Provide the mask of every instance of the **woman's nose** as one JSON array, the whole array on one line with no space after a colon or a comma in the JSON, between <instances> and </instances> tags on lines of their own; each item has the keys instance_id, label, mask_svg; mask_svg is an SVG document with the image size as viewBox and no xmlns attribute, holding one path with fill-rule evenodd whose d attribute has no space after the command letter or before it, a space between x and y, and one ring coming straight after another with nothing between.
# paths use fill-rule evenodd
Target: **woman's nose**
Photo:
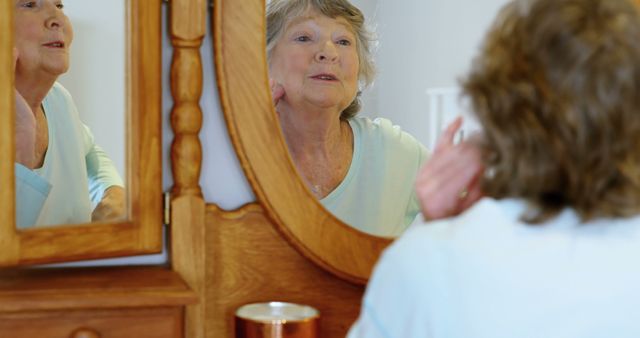
<instances>
[{"instance_id":1,"label":"woman's nose","mask_svg":"<svg viewBox=\"0 0 640 338\"><path fill-rule=\"evenodd\" d=\"M64 18L65 14L60 9L55 6L49 6L46 12L47 16L45 22L46 27L50 29L58 29L63 27L64 23Z\"/></svg>"},{"instance_id":2,"label":"woman's nose","mask_svg":"<svg viewBox=\"0 0 640 338\"><path fill-rule=\"evenodd\" d=\"M336 47L333 42L327 42L323 44L323 45L320 49L316 54L316 61L321 62L335 62L338 58L338 54L336 48Z\"/></svg>"},{"instance_id":3,"label":"woman's nose","mask_svg":"<svg viewBox=\"0 0 640 338\"><path fill-rule=\"evenodd\" d=\"M47 19L45 23L46 27L50 29L58 29L62 28L64 24L64 20L62 16L60 15L50 15Z\"/></svg>"}]
</instances>

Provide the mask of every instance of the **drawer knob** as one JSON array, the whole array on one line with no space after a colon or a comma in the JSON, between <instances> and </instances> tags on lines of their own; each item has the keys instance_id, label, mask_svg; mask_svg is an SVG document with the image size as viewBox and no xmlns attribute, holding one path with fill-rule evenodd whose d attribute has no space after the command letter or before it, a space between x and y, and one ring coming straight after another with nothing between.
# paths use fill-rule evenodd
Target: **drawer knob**
<instances>
[{"instance_id":1,"label":"drawer knob","mask_svg":"<svg viewBox=\"0 0 640 338\"><path fill-rule=\"evenodd\" d=\"M100 334L94 330L89 328L79 328L72 332L69 338L100 338Z\"/></svg>"}]
</instances>

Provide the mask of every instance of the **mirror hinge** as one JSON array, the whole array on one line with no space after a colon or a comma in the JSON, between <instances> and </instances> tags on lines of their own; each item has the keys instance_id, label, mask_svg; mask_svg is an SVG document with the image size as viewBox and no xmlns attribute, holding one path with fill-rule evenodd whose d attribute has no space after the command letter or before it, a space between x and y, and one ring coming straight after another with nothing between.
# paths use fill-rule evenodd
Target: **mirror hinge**
<instances>
[{"instance_id":1,"label":"mirror hinge","mask_svg":"<svg viewBox=\"0 0 640 338\"><path fill-rule=\"evenodd\" d=\"M213 0L209 0L207 1L208 5L209 8L213 8L214 6L214 2ZM162 3L170 4L171 1L169 0L162 0Z\"/></svg>"},{"instance_id":2,"label":"mirror hinge","mask_svg":"<svg viewBox=\"0 0 640 338\"><path fill-rule=\"evenodd\" d=\"M166 226L171 224L171 195L170 191L168 191L163 193L163 222Z\"/></svg>"}]
</instances>

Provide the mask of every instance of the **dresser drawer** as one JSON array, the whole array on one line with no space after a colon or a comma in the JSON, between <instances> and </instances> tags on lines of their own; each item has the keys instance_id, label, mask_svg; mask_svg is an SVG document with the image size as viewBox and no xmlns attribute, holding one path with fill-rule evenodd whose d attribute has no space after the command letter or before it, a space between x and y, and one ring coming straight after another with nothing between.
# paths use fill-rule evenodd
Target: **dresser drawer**
<instances>
[{"instance_id":1,"label":"dresser drawer","mask_svg":"<svg viewBox=\"0 0 640 338\"><path fill-rule=\"evenodd\" d=\"M160 307L158 308L131 308L61 311L53 311L10 313L0 313L0 337L5 338L140 338L168 338L183 337L183 307Z\"/></svg>"}]
</instances>

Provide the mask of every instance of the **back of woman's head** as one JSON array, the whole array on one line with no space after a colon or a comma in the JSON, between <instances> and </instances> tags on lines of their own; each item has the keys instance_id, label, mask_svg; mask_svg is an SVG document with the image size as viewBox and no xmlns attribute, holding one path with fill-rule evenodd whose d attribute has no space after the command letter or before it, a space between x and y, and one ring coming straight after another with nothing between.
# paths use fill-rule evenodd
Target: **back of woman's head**
<instances>
[{"instance_id":1,"label":"back of woman's head","mask_svg":"<svg viewBox=\"0 0 640 338\"><path fill-rule=\"evenodd\" d=\"M367 28L365 24L365 17L361 11L347 0L272 0L267 3L266 13L267 17L267 57L270 61L271 54L287 25L291 20L304 14L309 10L313 10L323 15L334 19L340 17L346 20L355 34L359 63L359 80L363 88L371 84L375 75L375 68L372 49L373 35ZM350 105L342 112L341 119L348 119L355 116L361 108L359 94Z\"/></svg>"},{"instance_id":2,"label":"back of woman's head","mask_svg":"<svg viewBox=\"0 0 640 338\"><path fill-rule=\"evenodd\" d=\"M529 223L539 223L553 216L564 207L573 207L584 221L597 217L626 217L640 213L640 21L636 7L628 0L515 0L502 10L467 78L463 82L465 94L469 96L474 110L485 131L484 147L487 172L483 186L487 195L497 198L524 198L531 207L523 217Z\"/></svg>"}]
</instances>

